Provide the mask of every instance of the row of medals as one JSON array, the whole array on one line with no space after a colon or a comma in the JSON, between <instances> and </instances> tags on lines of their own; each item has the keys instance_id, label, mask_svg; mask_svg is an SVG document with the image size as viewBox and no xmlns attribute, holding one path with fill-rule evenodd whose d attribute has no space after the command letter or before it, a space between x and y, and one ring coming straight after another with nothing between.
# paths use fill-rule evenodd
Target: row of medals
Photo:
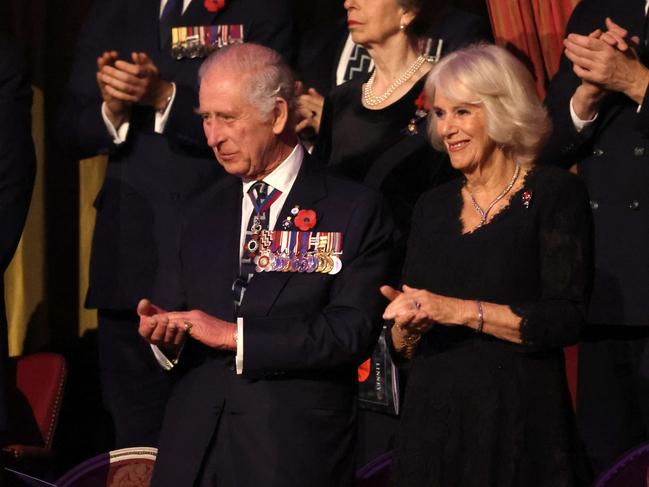
<instances>
[{"instance_id":1,"label":"row of medals","mask_svg":"<svg viewBox=\"0 0 649 487\"><path fill-rule=\"evenodd\" d=\"M172 56L178 60L185 58L204 58L216 50L231 44L243 43L243 25L219 25L217 26L192 26L194 27L181 26L172 28ZM189 35L190 28L193 34Z\"/></svg>"},{"instance_id":2,"label":"row of medals","mask_svg":"<svg viewBox=\"0 0 649 487\"><path fill-rule=\"evenodd\" d=\"M245 249L250 255L254 255L255 272L287 272L310 273L337 274L342 268L342 262L338 254L331 251L324 245L319 246L315 251L303 253L293 253L287 250L281 251L274 251L270 250L273 232L261 229L261 225L256 223L251 227L252 234L251 239L246 242Z\"/></svg>"}]
</instances>

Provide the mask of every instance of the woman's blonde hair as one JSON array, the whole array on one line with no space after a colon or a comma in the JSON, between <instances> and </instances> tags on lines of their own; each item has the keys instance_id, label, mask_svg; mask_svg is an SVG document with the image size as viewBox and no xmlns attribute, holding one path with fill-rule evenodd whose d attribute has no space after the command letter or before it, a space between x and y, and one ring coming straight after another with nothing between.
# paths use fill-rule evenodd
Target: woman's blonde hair
<instances>
[{"instance_id":1,"label":"woman's blonde hair","mask_svg":"<svg viewBox=\"0 0 649 487\"><path fill-rule=\"evenodd\" d=\"M536 93L532 76L523 64L504 48L489 44L477 44L451 53L438 62L430 72L425 87L425 92L433 105L436 92L457 103L479 104L484 107L486 117L487 135L506 153L522 164L531 163L536 157L551 129L551 124L546 111ZM443 141L437 134L435 116L430 114L428 134L432 144L438 150L446 151Z\"/></svg>"}]
</instances>

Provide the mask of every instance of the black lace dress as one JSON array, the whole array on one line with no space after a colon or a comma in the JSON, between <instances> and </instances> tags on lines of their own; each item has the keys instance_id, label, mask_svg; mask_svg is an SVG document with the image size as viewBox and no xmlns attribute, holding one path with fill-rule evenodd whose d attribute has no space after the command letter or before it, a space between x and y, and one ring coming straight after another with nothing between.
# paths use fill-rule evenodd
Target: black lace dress
<instances>
[{"instance_id":1,"label":"black lace dress","mask_svg":"<svg viewBox=\"0 0 649 487\"><path fill-rule=\"evenodd\" d=\"M591 278L591 220L586 191L577 177L560 169L541 167L528 172L523 188L512 196L509 203L489 224L464 235L460 218L462 180L453 181L425 194L415 208L403 282L417 288L424 288L442 295L509 305L522 319L522 345L506 342L461 326L436 326L423 337L412 363L395 456L393 475L394 486L407 487L443 486L448 487L555 487L588 485L589 473L576 431L564 369L562 346L576 342L584 321L584 311Z\"/></svg>"}]
</instances>

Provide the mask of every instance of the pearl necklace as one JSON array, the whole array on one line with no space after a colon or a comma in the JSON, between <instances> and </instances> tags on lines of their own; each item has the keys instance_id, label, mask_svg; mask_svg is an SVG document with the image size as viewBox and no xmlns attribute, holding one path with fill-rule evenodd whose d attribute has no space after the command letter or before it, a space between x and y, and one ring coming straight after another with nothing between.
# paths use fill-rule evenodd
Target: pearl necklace
<instances>
[{"instance_id":1,"label":"pearl necklace","mask_svg":"<svg viewBox=\"0 0 649 487\"><path fill-rule=\"evenodd\" d=\"M520 165L516 163L516 167L513 175L509 183L503 190L488 206L486 210L482 209L477 202L471 190L468 185L468 182L465 181L465 187L471 199L474 208L481 218L480 224L477 226L480 227L486 223L488 215L492 208L503 198L507 195L514 185L519 175L520 171Z\"/></svg>"},{"instance_id":2,"label":"pearl necklace","mask_svg":"<svg viewBox=\"0 0 649 487\"><path fill-rule=\"evenodd\" d=\"M424 55L420 55L412 65L400 76L395 80L394 80L383 94L379 96L374 95L373 89L376 73L376 68L373 72L367 83L363 84L362 89L363 100L366 106L372 107L380 104L386 101L398 87L402 85L410 79L420 68L427 59Z\"/></svg>"}]
</instances>

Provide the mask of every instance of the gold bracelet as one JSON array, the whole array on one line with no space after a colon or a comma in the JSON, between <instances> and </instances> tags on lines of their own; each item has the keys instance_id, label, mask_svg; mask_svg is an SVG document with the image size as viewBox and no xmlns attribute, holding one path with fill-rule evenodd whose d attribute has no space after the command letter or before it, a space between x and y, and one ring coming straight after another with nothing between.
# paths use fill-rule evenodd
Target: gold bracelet
<instances>
[{"instance_id":1,"label":"gold bracelet","mask_svg":"<svg viewBox=\"0 0 649 487\"><path fill-rule=\"evenodd\" d=\"M478 324L476 330L477 333L482 333L484 325L484 313L483 309L482 302L478 300L476 300L477 309L478 313Z\"/></svg>"},{"instance_id":2,"label":"gold bracelet","mask_svg":"<svg viewBox=\"0 0 649 487\"><path fill-rule=\"evenodd\" d=\"M420 340L422 335L418 333L413 333L415 334L408 334L404 335L403 340L406 345L411 346L417 344Z\"/></svg>"}]
</instances>

